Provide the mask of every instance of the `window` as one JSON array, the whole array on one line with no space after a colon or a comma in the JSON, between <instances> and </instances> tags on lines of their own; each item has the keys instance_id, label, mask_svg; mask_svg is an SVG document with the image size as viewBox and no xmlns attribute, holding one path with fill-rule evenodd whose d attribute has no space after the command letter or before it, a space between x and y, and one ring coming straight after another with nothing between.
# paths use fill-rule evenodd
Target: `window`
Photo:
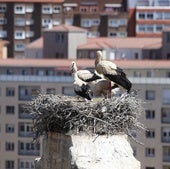
<instances>
[{"instance_id":1,"label":"window","mask_svg":"<svg viewBox=\"0 0 170 169\"><path fill-rule=\"evenodd\" d=\"M50 5L43 5L42 8L42 13L45 14L51 14L52 12L52 6Z\"/></svg>"},{"instance_id":2,"label":"window","mask_svg":"<svg viewBox=\"0 0 170 169\"><path fill-rule=\"evenodd\" d=\"M118 20L116 19L109 19L108 22L108 26L111 27L118 27Z\"/></svg>"},{"instance_id":3,"label":"window","mask_svg":"<svg viewBox=\"0 0 170 169\"><path fill-rule=\"evenodd\" d=\"M0 25L4 25L7 24L7 19L5 18L0 18Z\"/></svg>"},{"instance_id":4,"label":"window","mask_svg":"<svg viewBox=\"0 0 170 169\"><path fill-rule=\"evenodd\" d=\"M19 169L34 169L34 161L33 160L23 159L19 159L19 163L18 166L19 164Z\"/></svg>"},{"instance_id":5,"label":"window","mask_svg":"<svg viewBox=\"0 0 170 169\"><path fill-rule=\"evenodd\" d=\"M110 32L109 35L111 37L116 37L117 35L117 33L115 32Z\"/></svg>"},{"instance_id":6,"label":"window","mask_svg":"<svg viewBox=\"0 0 170 169\"><path fill-rule=\"evenodd\" d=\"M55 88L47 88L46 91L47 94L56 94L56 92Z\"/></svg>"},{"instance_id":7,"label":"window","mask_svg":"<svg viewBox=\"0 0 170 169\"><path fill-rule=\"evenodd\" d=\"M28 122L19 122L19 126L18 124L19 128L18 126L19 130L19 136L22 137L32 137L33 135L33 124Z\"/></svg>"},{"instance_id":8,"label":"window","mask_svg":"<svg viewBox=\"0 0 170 169\"><path fill-rule=\"evenodd\" d=\"M147 89L145 97L147 101L148 100L155 100L155 91L149 90L148 90Z\"/></svg>"},{"instance_id":9,"label":"window","mask_svg":"<svg viewBox=\"0 0 170 169\"><path fill-rule=\"evenodd\" d=\"M136 27L136 31L139 32L145 32L146 30L146 29L145 25L137 25Z\"/></svg>"},{"instance_id":10,"label":"window","mask_svg":"<svg viewBox=\"0 0 170 169\"><path fill-rule=\"evenodd\" d=\"M9 87L7 87L6 90L6 96L15 96L15 88Z\"/></svg>"},{"instance_id":11,"label":"window","mask_svg":"<svg viewBox=\"0 0 170 169\"><path fill-rule=\"evenodd\" d=\"M144 169L155 169L155 167L147 167Z\"/></svg>"},{"instance_id":12,"label":"window","mask_svg":"<svg viewBox=\"0 0 170 169\"><path fill-rule=\"evenodd\" d=\"M42 18L42 26L45 27L51 27L52 25L52 19L48 18L44 18L43 20Z\"/></svg>"},{"instance_id":13,"label":"window","mask_svg":"<svg viewBox=\"0 0 170 169\"><path fill-rule=\"evenodd\" d=\"M153 13L147 13L147 19L153 19Z\"/></svg>"},{"instance_id":14,"label":"window","mask_svg":"<svg viewBox=\"0 0 170 169\"><path fill-rule=\"evenodd\" d=\"M163 28L163 26L161 25L156 25L156 29L155 27L156 31L157 32L161 32Z\"/></svg>"},{"instance_id":15,"label":"window","mask_svg":"<svg viewBox=\"0 0 170 169\"><path fill-rule=\"evenodd\" d=\"M119 19L119 24L120 26L124 26L127 25L127 19Z\"/></svg>"},{"instance_id":16,"label":"window","mask_svg":"<svg viewBox=\"0 0 170 169\"><path fill-rule=\"evenodd\" d=\"M139 55L136 51L134 54L134 59L139 59Z\"/></svg>"},{"instance_id":17,"label":"window","mask_svg":"<svg viewBox=\"0 0 170 169\"><path fill-rule=\"evenodd\" d=\"M145 156L148 157L154 157L155 155L155 149L153 148L146 148L145 151Z\"/></svg>"},{"instance_id":18,"label":"window","mask_svg":"<svg viewBox=\"0 0 170 169\"><path fill-rule=\"evenodd\" d=\"M75 94L73 88L68 86L69 87L62 87L62 94L70 96L74 96Z\"/></svg>"},{"instance_id":19,"label":"window","mask_svg":"<svg viewBox=\"0 0 170 169\"><path fill-rule=\"evenodd\" d=\"M170 89L164 89L162 92L162 96L163 98L162 97L163 103L164 104L170 104Z\"/></svg>"},{"instance_id":20,"label":"window","mask_svg":"<svg viewBox=\"0 0 170 169\"><path fill-rule=\"evenodd\" d=\"M26 31L26 38L29 38L34 36L34 32L32 31ZM25 47L24 48L25 50Z\"/></svg>"},{"instance_id":21,"label":"window","mask_svg":"<svg viewBox=\"0 0 170 169\"><path fill-rule=\"evenodd\" d=\"M159 19L157 20L162 19L163 19L163 13L161 12L156 12L155 15L155 19Z\"/></svg>"},{"instance_id":22,"label":"window","mask_svg":"<svg viewBox=\"0 0 170 169\"><path fill-rule=\"evenodd\" d=\"M61 8L62 10L61 6L56 5L54 6L53 7L53 13L61 13Z\"/></svg>"},{"instance_id":23,"label":"window","mask_svg":"<svg viewBox=\"0 0 170 169\"><path fill-rule=\"evenodd\" d=\"M0 30L0 38L6 38L7 36L7 31L3 30Z\"/></svg>"},{"instance_id":24,"label":"window","mask_svg":"<svg viewBox=\"0 0 170 169\"><path fill-rule=\"evenodd\" d=\"M162 123L170 123L170 108L165 108L165 107L161 109L161 115Z\"/></svg>"},{"instance_id":25,"label":"window","mask_svg":"<svg viewBox=\"0 0 170 169\"><path fill-rule=\"evenodd\" d=\"M14 38L17 39L25 39L25 31L15 31Z\"/></svg>"},{"instance_id":26,"label":"window","mask_svg":"<svg viewBox=\"0 0 170 169\"><path fill-rule=\"evenodd\" d=\"M154 129L151 129L147 130L145 134L146 134L146 138L155 138L155 130Z\"/></svg>"},{"instance_id":27,"label":"window","mask_svg":"<svg viewBox=\"0 0 170 169\"><path fill-rule=\"evenodd\" d=\"M118 37L127 37L127 32L118 32Z\"/></svg>"},{"instance_id":28,"label":"window","mask_svg":"<svg viewBox=\"0 0 170 169\"><path fill-rule=\"evenodd\" d=\"M13 70L11 69L7 69L6 73L7 75L11 75L14 74Z\"/></svg>"},{"instance_id":29,"label":"window","mask_svg":"<svg viewBox=\"0 0 170 169\"><path fill-rule=\"evenodd\" d=\"M27 4L26 9L27 14L28 13L32 13L34 11L34 7L33 4Z\"/></svg>"},{"instance_id":30,"label":"window","mask_svg":"<svg viewBox=\"0 0 170 169\"><path fill-rule=\"evenodd\" d=\"M13 106L6 106L6 114L9 114L7 115L11 114L11 115L15 114L15 107Z\"/></svg>"},{"instance_id":31,"label":"window","mask_svg":"<svg viewBox=\"0 0 170 169\"><path fill-rule=\"evenodd\" d=\"M14 143L12 142L6 142L5 146L6 144L6 151L14 151Z\"/></svg>"},{"instance_id":32,"label":"window","mask_svg":"<svg viewBox=\"0 0 170 169\"><path fill-rule=\"evenodd\" d=\"M138 18L141 19L145 19L145 13L138 13Z\"/></svg>"},{"instance_id":33,"label":"window","mask_svg":"<svg viewBox=\"0 0 170 169\"><path fill-rule=\"evenodd\" d=\"M23 4L15 4L14 9L14 13L17 14L25 14L25 5Z\"/></svg>"},{"instance_id":34,"label":"window","mask_svg":"<svg viewBox=\"0 0 170 169\"><path fill-rule=\"evenodd\" d=\"M82 19L81 22L81 26L84 27L91 27L92 25L91 20L89 19Z\"/></svg>"},{"instance_id":35,"label":"window","mask_svg":"<svg viewBox=\"0 0 170 169\"><path fill-rule=\"evenodd\" d=\"M39 155L40 145L32 142L25 142L19 141L18 143L19 155Z\"/></svg>"},{"instance_id":36,"label":"window","mask_svg":"<svg viewBox=\"0 0 170 169\"><path fill-rule=\"evenodd\" d=\"M25 19L23 18L16 18L15 21L15 26L25 26Z\"/></svg>"},{"instance_id":37,"label":"window","mask_svg":"<svg viewBox=\"0 0 170 169\"><path fill-rule=\"evenodd\" d=\"M154 119L155 117L155 111L153 110L147 110L146 109L145 114L146 119Z\"/></svg>"},{"instance_id":38,"label":"window","mask_svg":"<svg viewBox=\"0 0 170 169\"><path fill-rule=\"evenodd\" d=\"M63 43L64 41L64 34L62 33L56 33L56 42L59 43Z\"/></svg>"},{"instance_id":39,"label":"window","mask_svg":"<svg viewBox=\"0 0 170 169\"><path fill-rule=\"evenodd\" d=\"M39 86L19 86L19 90L18 88L19 94L19 100L30 100L35 97L39 94L40 88Z\"/></svg>"},{"instance_id":40,"label":"window","mask_svg":"<svg viewBox=\"0 0 170 169\"><path fill-rule=\"evenodd\" d=\"M168 19L169 21L170 17L170 13L169 12L165 12L164 15L164 19Z\"/></svg>"},{"instance_id":41,"label":"window","mask_svg":"<svg viewBox=\"0 0 170 169\"><path fill-rule=\"evenodd\" d=\"M163 146L163 161L166 162L170 162L170 147L168 146Z\"/></svg>"},{"instance_id":42,"label":"window","mask_svg":"<svg viewBox=\"0 0 170 169\"><path fill-rule=\"evenodd\" d=\"M153 26L154 25L146 25L146 31L149 32L153 32L154 31Z\"/></svg>"},{"instance_id":43,"label":"window","mask_svg":"<svg viewBox=\"0 0 170 169\"><path fill-rule=\"evenodd\" d=\"M15 44L15 51L19 52L23 52L25 48L25 44L21 43L22 44Z\"/></svg>"},{"instance_id":44,"label":"window","mask_svg":"<svg viewBox=\"0 0 170 169\"><path fill-rule=\"evenodd\" d=\"M136 77L141 77L141 72L137 71L135 71L134 73L133 71L133 76Z\"/></svg>"},{"instance_id":45,"label":"window","mask_svg":"<svg viewBox=\"0 0 170 169\"><path fill-rule=\"evenodd\" d=\"M6 12L7 8L6 4L0 4L0 10L1 14L2 12Z\"/></svg>"},{"instance_id":46,"label":"window","mask_svg":"<svg viewBox=\"0 0 170 169\"><path fill-rule=\"evenodd\" d=\"M167 38L166 39L167 43L170 43L170 32L167 32L166 35Z\"/></svg>"},{"instance_id":47,"label":"window","mask_svg":"<svg viewBox=\"0 0 170 169\"><path fill-rule=\"evenodd\" d=\"M14 124L6 124L6 133L14 133Z\"/></svg>"},{"instance_id":48,"label":"window","mask_svg":"<svg viewBox=\"0 0 170 169\"><path fill-rule=\"evenodd\" d=\"M65 19L65 24L68 25L73 25L73 19L71 18L69 19Z\"/></svg>"},{"instance_id":49,"label":"window","mask_svg":"<svg viewBox=\"0 0 170 169\"><path fill-rule=\"evenodd\" d=\"M161 132L162 138L162 142L168 142L169 144L170 140L170 127L162 127Z\"/></svg>"},{"instance_id":50,"label":"window","mask_svg":"<svg viewBox=\"0 0 170 169\"><path fill-rule=\"evenodd\" d=\"M14 161L12 160L6 160L5 164L6 166L6 168L4 169L14 169Z\"/></svg>"},{"instance_id":51,"label":"window","mask_svg":"<svg viewBox=\"0 0 170 169\"><path fill-rule=\"evenodd\" d=\"M61 19L54 19L53 21L53 25L60 25L61 23Z\"/></svg>"},{"instance_id":52,"label":"window","mask_svg":"<svg viewBox=\"0 0 170 169\"><path fill-rule=\"evenodd\" d=\"M26 25L33 25L34 24L34 20L30 18L27 18L26 21Z\"/></svg>"},{"instance_id":53,"label":"window","mask_svg":"<svg viewBox=\"0 0 170 169\"><path fill-rule=\"evenodd\" d=\"M100 24L100 20L98 19L92 19L92 25L97 26Z\"/></svg>"},{"instance_id":54,"label":"window","mask_svg":"<svg viewBox=\"0 0 170 169\"><path fill-rule=\"evenodd\" d=\"M147 71L146 74L147 77L153 77L154 75L153 76L154 72L152 71Z\"/></svg>"}]
</instances>

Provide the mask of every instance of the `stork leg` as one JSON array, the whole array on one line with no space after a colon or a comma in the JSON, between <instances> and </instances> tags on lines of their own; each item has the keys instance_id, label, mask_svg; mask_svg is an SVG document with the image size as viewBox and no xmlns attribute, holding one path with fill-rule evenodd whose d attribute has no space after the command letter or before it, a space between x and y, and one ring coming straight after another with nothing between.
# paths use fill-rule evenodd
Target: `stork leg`
<instances>
[{"instance_id":1,"label":"stork leg","mask_svg":"<svg viewBox=\"0 0 170 169\"><path fill-rule=\"evenodd\" d=\"M108 86L109 84L108 90L109 88L108 93L108 98L111 98L111 93L112 89L111 82L109 82Z\"/></svg>"}]
</instances>

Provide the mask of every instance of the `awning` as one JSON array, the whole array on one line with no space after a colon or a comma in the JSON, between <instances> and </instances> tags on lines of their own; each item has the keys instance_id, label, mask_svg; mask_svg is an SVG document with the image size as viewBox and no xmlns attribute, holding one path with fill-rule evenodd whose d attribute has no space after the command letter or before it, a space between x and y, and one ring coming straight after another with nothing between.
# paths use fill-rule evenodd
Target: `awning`
<instances>
[{"instance_id":1,"label":"awning","mask_svg":"<svg viewBox=\"0 0 170 169\"><path fill-rule=\"evenodd\" d=\"M105 7L113 7L118 8L122 6L121 4L105 4Z\"/></svg>"},{"instance_id":2,"label":"awning","mask_svg":"<svg viewBox=\"0 0 170 169\"><path fill-rule=\"evenodd\" d=\"M77 7L78 6L77 3L64 3L63 6L66 7Z\"/></svg>"}]
</instances>

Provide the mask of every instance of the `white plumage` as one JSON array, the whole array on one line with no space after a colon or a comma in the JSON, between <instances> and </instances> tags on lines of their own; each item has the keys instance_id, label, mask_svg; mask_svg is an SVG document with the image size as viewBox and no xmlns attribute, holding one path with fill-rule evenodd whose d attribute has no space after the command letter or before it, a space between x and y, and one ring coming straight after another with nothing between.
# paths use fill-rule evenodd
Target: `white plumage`
<instances>
[{"instance_id":1,"label":"white plumage","mask_svg":"<svg viewBox=\"0 0 170 169\"><path fill-rule=\"evenodd\" d=\"M92 100L93 93L92 92L89 85L84 81L79 78L78 76L77 67L76 68L74 64L74 67L73 64L76 62L72 63L72 74L74 79L73 85L74 91L77 95L82 97L88 100Z\"/></svg>"},{"instance_id":2,"label":"white plumage","mask_svg":"<svg viewBox=\"0 0 170 169\"><path fill-rule=\"evenodd\" d=\"M95 68L97 72L97 73L102 74L103 74L104 78L115 83L117 85L122 87L128 91L128 92L130 91L132 86L131 82L127 79L126 75L121 68L117 67L113 62L105 60L104 61L102 57L102 53L101 51L97 51L97 55L95 61Z\"/></svg>"},{"instance_id":3,"label":"white plumage","mask_svg":"<svg viewBox=\"0 0 170 169\"><path fill-rule=\"evenodd\" d=\"M72 62L71 69L72 69L72 73L76 74L77 82L80 81L81 81L81 83L83 83L88 84L88 85L90 88L93 94L93 97L98 97L105 96L103 97L107 98L109 87L109 82L107 80L103 79L98 75L94 72L92 72L88 70L77 70L77 67L76 62ZM114 86L112 86L112 89L116 87ZM75 85L74 88L76 87L77 88ZM80 82L78 83L80 84Z\"/></svg>"},{"instance_id":4,"label":"white plumage","mask_svg":"<svg viewBox=\"0 0 170 169\"><path fill-rule=\"evenodd\" d=\"M72 73L76 72L78 78L85 82L90 82L94 81L98 79L101 79L101 77L99 76L94 72L87 70L77 70L77 67L76 62L72 62L71 69L72 69Z\"/></svg>"}]
</instances>

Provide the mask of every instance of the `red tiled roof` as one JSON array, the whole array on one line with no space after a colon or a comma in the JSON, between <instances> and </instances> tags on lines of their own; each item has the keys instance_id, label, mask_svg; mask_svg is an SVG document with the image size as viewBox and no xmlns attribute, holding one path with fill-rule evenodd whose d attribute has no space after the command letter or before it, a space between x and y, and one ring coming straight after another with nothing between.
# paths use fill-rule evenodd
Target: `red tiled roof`
<instances>
[{"instance_id":1,"label":"red tiled roof","mask_svg":"<svg viewBox=\"0 0 170 169\"><path fill-rule=\"evenodd\" d=\"M43 47L43 37L40 37L40 38L30 43L25 47L29 48L38 48L42 49Z\"/></svg>"},{"instance_id":2,"label":"red tiled roof","mask_svg":"<svg viewBox=\"0 0 170 169\"><path fill-rule=\"evenodd\" d=\"M89 38L87 39L87 43L78 46L78 49L82 50L83 49L87 50L88 49L99 49L114 48L112 49L119 48L137 48L146 49L150 48L155 49L159 49L162 45L162 39L160 38L141 38L137 37L117 38L104 38L100 37L102 38ZM43 48L43 38L41 37L42 38L38 39L27 45L27 48Z\"/></svg>"},{"instance_id":3,"label":"red tiled roof","mask_svg":"<svg viewBox=\"0 0 170 169\"><path fill-rule=\"evenodd\" d=\"M70 68L71 62L74 60L62 59L1 59L0 62L0 67L6 66L11 67L54 67L59 68L66 67ZM114 60L114 63L118 65L119 67L127 69L170 69L170 60ZM78 59L76 60L78 67L94 67L94 60L84 59Z\"/></svg>"},{"instance_id":4,"label":"red tiled roof","mask_svg":"<svg viewBox=\"0 0 170 169\"><path fill-rule=\"evenodd\" d=\"M159 48L160 48L162 44L161 45L162 39L160 38L142 38L132 37L128 37L126 38L88 38L87 43L82 45L80 45L79 44L78 49L93 49L94 47L98 49L111 48L142 48L140 49L150 46L155 45Z\"/></svg>"},{"instance_id":5,"label":"red tiled roof","mask_svg":"<svg viewBox=\"0 0 170 169\"><path fill-rule=\"evenodd\" d=\"M66 0L0 0L0 2L15 2L13 3L17 2L28 3L37 3L35 2L44 3L62 3Z\"/></svg>"},{"instance_id":6,"label":"red tiled roof","mask_svg":"<svg viewBox=\"0 0 170 169\"><path fill-rule=\"evenodd\" d=\"M87 32L87 30L80 27L70 25L62 24L57 26L50 28L52 29L47 29L43 31L54 32Z\"/></svg>"}]
</instances>

